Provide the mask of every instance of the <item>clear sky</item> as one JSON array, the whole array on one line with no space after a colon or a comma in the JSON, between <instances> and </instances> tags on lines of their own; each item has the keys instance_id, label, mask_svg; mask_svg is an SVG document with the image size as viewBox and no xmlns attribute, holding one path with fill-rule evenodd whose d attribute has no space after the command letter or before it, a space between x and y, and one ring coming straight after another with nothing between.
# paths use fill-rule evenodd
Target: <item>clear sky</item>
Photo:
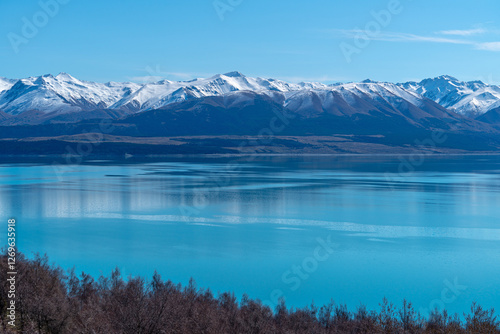
<instances>
[{"instance_id":1,"label":"clear sky","mask_svg":"<svg viewBox=\"0 0 500 334\"><path fill-rule=\"evenodd\" d=\"M328 83L339 81L354 81L366 79L400 82L447 74L463 80L481 79L486 82L500 84L500 0L465 1L461 0L319 0L304 1L284 0L76 0L1 0L0 5L0 76L14 78L66 72L80 79L98 81L149 81L162 78L184 80L237 70L249 76L273 77L291 81L320 81Z\"/></svg>"}]
</instances>

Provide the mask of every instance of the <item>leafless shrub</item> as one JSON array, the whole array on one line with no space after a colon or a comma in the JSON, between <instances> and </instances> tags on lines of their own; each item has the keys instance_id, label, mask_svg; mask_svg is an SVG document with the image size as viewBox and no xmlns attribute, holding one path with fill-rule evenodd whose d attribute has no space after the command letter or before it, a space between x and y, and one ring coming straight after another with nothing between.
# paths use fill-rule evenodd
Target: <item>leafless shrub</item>
<instances>
[{"instance_id":1,"label":"leafless shrub","mask_svg":"<svg viewBox=\"0 0 500 334\"><path fill-rule=\"evenodd\" d=\"M16 328L8 327L4 319L7 311L6 283L7 263L5 255L1 255L0 270L0 310L3 316L0 325L1 333L114 334L190 334L195 333L218 334L268 334L391 333L432 334L500 333L500 324L493 310L485 310L474 302L469 314L465 314L463 323L457 315L450 316L446 311L433 310L428 320L423 319L410 303L405 300L399 308L384 298L379 311L369 311L361 304L354 313L348 310L347 305L331 303L320 307L313 305L300 309L288 308L282 298L274 311L258 300L254 300L244 295L240 301L231 293L219 293L216 298L210 290L198 288L192 279L186 287L162 279L156 271L150 281L140 277L123 277L118 269L113 270L109 276L101 276L97 280L84 272L77 276L72 269L66 276L59 267L49 264L46 256L35 255L33 259L27 259L21 253L17 257L18 282L16 306L17 318Z\"/></svg>"}]
</instances>

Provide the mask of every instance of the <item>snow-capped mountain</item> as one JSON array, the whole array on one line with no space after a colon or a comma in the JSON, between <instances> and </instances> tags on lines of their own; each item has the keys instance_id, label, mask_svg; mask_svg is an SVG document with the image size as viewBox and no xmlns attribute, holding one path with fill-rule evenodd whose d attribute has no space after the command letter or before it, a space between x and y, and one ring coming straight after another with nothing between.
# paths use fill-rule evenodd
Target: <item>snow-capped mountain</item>
<instances>
[{"instance_id":1,"label":"snow-capped mountain","mask_svg":"<svg viewBox=\"0 0 500 334\"><path fill-rule=\"evenodd\" d=\"M8 90L9 89L13 86L16 81L16 80L9 79L1 77L0 78L0 94L4 91Z\"/></svg>"},{"instance_id":2,"label":"snow-capped mountain","mask_svg":"<svg viewBox=\"0 0 500 334\"><path fill-rule=\"evenodd\" d=\"M43 113L63 113L85 111L99 109L108 109L118 100L127 96L139 89L140 85L133 83L118 83L110 82L104 84L79 80L65 73L61 73L57 76L47 75L36 77L32 77L15 81L11 87L0 92L0 110L8 114L17 115L29 111L39 111Z\"/></svg>"},{"instance_id":3,"label":"snow-capped mountain","mask_svg":"<svg viewBox=\"0 0 500 334\"><path fill-rule=\"evenodd\" d=\"M496 108L500 107L500 86L489 85L479 81L462 82L455 78L450 76L440 76L435 78L422 80L421 82L409 82L398 85L419 94L432 100L438 103L444 107L469 117L476 117Z\"/></svg>"},{"instance_id":4,"label":"snow-capped mountain","mask_svg":"<svg viewBox=\"0 0 500 334\"><path fill-rule=\"evenodd\" d=\"M57 76L47 75L16 80L0 78L0 112L7 116L16 116L24 122L28 119L39 116L44 121L57 116L60 122L65 120L64 115L79 113L82 117L73 117L72 119L92 117L92 112L96 110L96 115L121 115L162 108L171 104L199 98L214 96L223 96L231 93L252 92L265 95L286 107L305 113L324 111L347 110L344 105L359 112L368 112L362 101L372 100L391 109L412 113L413 106L418 108L427 107L445 117L447 113L430 106L430 99L447 109L466 116L475 116L483 114L500 106L500 87L486 84L479 81L469 82L462 82L452 77L443 76L418 82L411 82L396 84L366 80L362 82L328 85L320 83L290 83L280 80L248 77L238 72L214 75L210 78L185 81L173 81L165 80L145 84L108 82L100 83L79 80L65 73L61 73ZM104 110L116 111L116 113L102 112ZM11 117L8 122L16 122Z\"/></svg>"},{"instance_id":5,"label":"snow-capped mountain","mask_svg":"<svg viewBox=\"0 0 500 334\"><path fill-rule=\"evenodd\" d=\"M425 105L426 98L393 84L389 83L361 82L363 83L351 83L331 86L320 89L299 90L295 92L286 93L285 106L290 109L299 111L324 110L338 110L343 106L348 106L352 109L362 113L368 111L361 101L366 100L372 100L377 102L390 108L402 108L404 104L409 105L421 106Z\"/></svg>"},{"instance_id":6,"label":"snow-capped mountain","mask_svg":"<svg viewBox=\"0 0 500 334\"><path fill-rule=\"evenodd\" d=\"M449 110L426 98L409 93L406 100L393 93L400 92L406 94L404 89L387 84L386 89L375 83L350 84L350 91L344 87L337 87L333 90L302 90L294 92L276 92L271 96L266 92L239 91L217 96L211 96L188 100L163 107L129 115L114 122L115 126L113 132L116 136L137 137L218 136L235 136L260 134L265 129L287 136L308 136L363 135L376 136L371 139L375 142L381 140L393 144L402 140L410 144L417 138L425 138L431 136L431 131L438 130L455 135L476 134L487 136L497 133L493 128L484 123L466 118ZM61 128L56 128L56 135L62 135ZM202 145L210 145L207 141ZM395 92L389 90L394 87Z\"/></svg>"},{"instance_id":7,"label":"snow-capped mountain","mask_svg":"<svg viewBox=\"0 0 500 334\"><path fill-rule=\"evenodd\" d=\"M103 109L115 109L133 112L159 108L174 102L178 102L193 98L221 95L235 91L277 91L282 92L317 87L327 87L322 84L291 84L278 80L247 77L238 72L233 72L223 75L216 75L210 78L176 82L167 80L140 85L133 83L120 83L110 82L104 84L79 80L65 73L61 73L57 76L47 75L17 80L0 79L0 110L11 115L18 115L27 111L40 111L44 113L65 113Z\"/></svg>"},{"instance_id":8,"label":"snow-capped mountain","mask_svg":"<svg viewBox=\"0 0 500 334\"><path fill-rule=\"evenodd\" d=\"M0 153L29 152L35 154L60 154L68 145L99 129L102 119L110 119L112 132L102 134L103 144L95 147L96 154L114 154L132 149L141 154L242 153L254 152L329 153L411 152L412 148L420 149L424 146L433 152L497 152L500 148L500 108L492 109L476 119L469 118L439 104L418 91L420 83L396 84L366 80L362 82L327 85L312 83L293 84L278 80L246 77L237 71L208 78L181 82L163 81L141 85L130 83L96 83L81 81L64 74L11 81L3 80L11 87L1 92L0 129ZM265 138L270 132L273 136L272 145L268 145L259 139L242 149L242 138ZM441 139L428 143L436 133L442 133ZM444 84L437 91L447 95ZM165 138L174 138L171 142L160 144ZM477 92L476 86L470 91Z\"/></svg>"},{"instance_id":9,"label":"snow-capped mountain","mask_svg":"<svg viewBox=\"0 0 500 334\"><path fill-rule=\"evenodd\" d=\"M176 82L165 80L154 83L145 84L140 89L115 103L112 108L116 109L139 110L147 110L160 108L171 103L178 102L193 98L223 95L231 92L240 91L252 91L256 92L267 91L273 91L284 92L301 89L305 86L290 84L282 81L271 79L253 78L247 77L238 72L232 72L222 75L216 75L207 79L198 79L187 81Z\"/></svg>"}]
</instances>

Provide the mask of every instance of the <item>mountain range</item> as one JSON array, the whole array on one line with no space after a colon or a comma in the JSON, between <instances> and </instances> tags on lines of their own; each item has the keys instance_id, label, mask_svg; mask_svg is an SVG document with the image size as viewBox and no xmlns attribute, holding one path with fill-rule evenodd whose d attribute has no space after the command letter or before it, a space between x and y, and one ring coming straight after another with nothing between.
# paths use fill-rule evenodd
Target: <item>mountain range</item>
<instances>
[{"instance_id":1,"label":"mountain range","mask_svg":"<svg viewBox=\"0 0 500 334\"><path fill-rule=\"evenodd\" d=\"M379 152L406 151L415 145L415 138L427 138L436 130L446 133L448 140L441 146L446 151L497 151L500 146L500 86L489 85L480 81L462 82L450 76L442 76L417 82L395 83L366 81L351 83L339 83L328 85L321 83L290 83L275 79L251 78L236 71L203 79L176 81L163 80L151 83L99 83L79 80L65 73L16 80L0 78L0 135L1 141L0 153L12 153L16 150L29 153L31 148L42 145L49 153L59 152L51 145L77 141L83 133L92 132L103 118L113 124L113 132L104 136L106 145L100 145L103 152L117 150L116 143L129 144L128 149L146 144L149 153L195 152L210 153L239 153L241 140L250 136L259 137L264 130L276 137L272 145L252 144L265 152L327 153L336 152ZM152 142L143 138L163 138ZM116 146L110 149L108 143L112 143Z\"/></svg>"},{"instance_id":2,"label":"mountain range","mask_svg":"<svg viewBox=\"0 0 500 334\"><path fill-rule=\"evenodd\" d=\"M28 113L45 117L20 118L21 123L43 121L64 114L102 110L112 110L118 115L130 114L164 107L173 103L211 96L219 96L234 92L250 91L284 99L286 105L296 104L301 97L309 99L312 94L324 99L328 94L353 95L359 96L365 94L374 97L386 98L390 96L404 99L412 103L427 98L446 108L459 114L471 117L478 117L500 106L500 86L489 85L480 81L462 82L450 76L442 76L417 82L396 83L376 82L368 80L358 83L342 83L327 85L320 83L302 83L296 84L274 79L252 78L237 72L216 75L206 79L196 79L188 81L176 81L162 80L157 82L141 84L128 82L122 83L113 82L99 83L79 80L66 73L61 73L56 76L48 75L15 80L0 77L0 111L4 117L17 116Z\"/></svg>"}]
</instances>

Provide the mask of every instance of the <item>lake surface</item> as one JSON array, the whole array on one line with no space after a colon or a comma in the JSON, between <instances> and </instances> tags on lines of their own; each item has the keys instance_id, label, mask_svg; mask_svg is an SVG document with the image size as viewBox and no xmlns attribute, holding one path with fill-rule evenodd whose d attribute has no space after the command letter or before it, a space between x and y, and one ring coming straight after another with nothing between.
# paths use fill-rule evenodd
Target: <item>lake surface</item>
<instances>
[{"instance_id":1,"label":"lake surface","mask_svg":"<svg viewBox=\"0 0 500 334\"><path fill-rule=\"evenodd\" d=\"M308 156L303 157L286 157L178 159L167 161L92 161L79 165L51 165L51 161L19 162L0 160L0 218L6 223L8 218L16 217L18 228L17 242L20 250L31 257L34 252L47 253L51 261L65 268L72 268L97 276L118 267L124 275L139 275L151 277L155 269L166 279L186 284L192 276L200 287L209 287L213 292L234 291L239 298L244 293L273 305L281 295L289 305L300 307L311 303L322 304L332 299L353 309L361 303L376 309L384 296L397 305L406 297L425 315L431 307L444 307L453 312L466 312L474 299L486 307L500 308L500 156L471 156L405 157L343 156ZM6 228L0 230L1 243L6 244Z\"/></svg>"}]
</instances>

